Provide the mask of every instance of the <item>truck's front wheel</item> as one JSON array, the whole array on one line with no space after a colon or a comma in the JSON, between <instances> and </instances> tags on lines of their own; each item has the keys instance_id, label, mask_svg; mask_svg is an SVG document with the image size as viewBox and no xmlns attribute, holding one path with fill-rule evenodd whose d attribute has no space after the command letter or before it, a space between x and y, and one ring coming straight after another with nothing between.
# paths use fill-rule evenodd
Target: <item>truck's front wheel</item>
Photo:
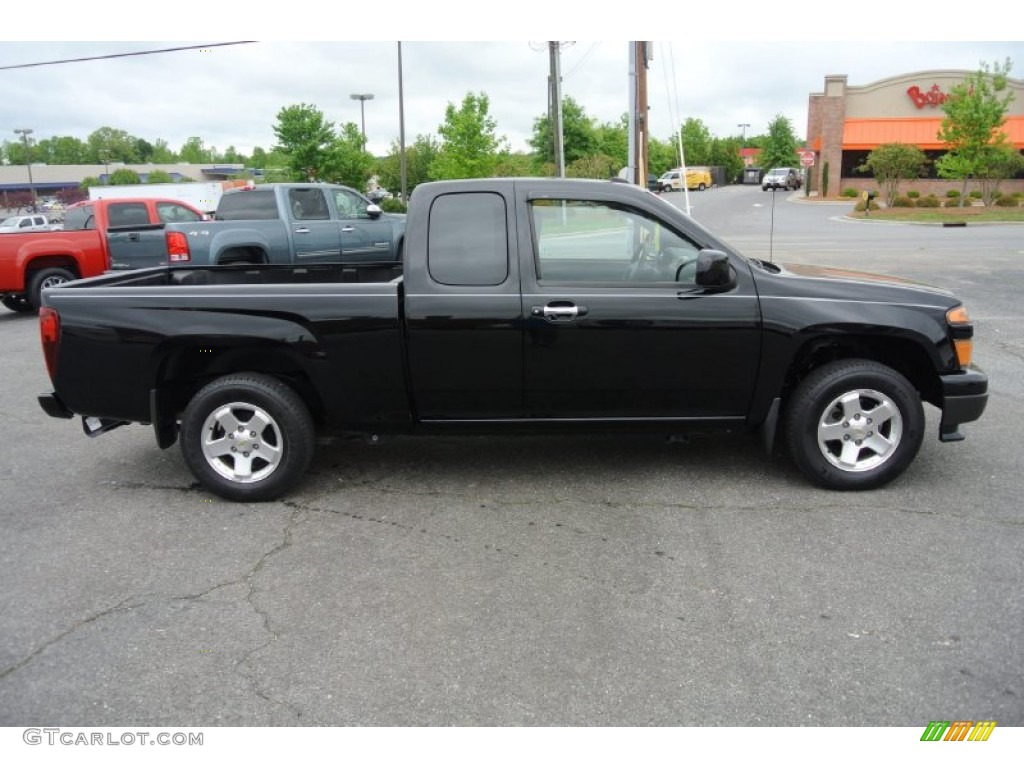
<instances>
[{"instance_id":1,"label":"truck's front wheel","mask_svg":"<svg viewBox=\"0 0 1024 768\"><path fill-rule=\"evenodd\" d=\"M791 455L798 466L811 480L824 487L841 490L863 490L879 487L901 474L917 455L922 441L925 422L920 396L907 379L889 367L868 360L845 360L827 364L811 372L796 389L787 408L786 437Z\"/></svg>"},{"instance_id":2,"label":"truck's front wheel","mask_svg":"<svg viewBox=\"0 0 1024 768\"><path fill-rule=\"evenodd\" d=\"M263 501L275 499L299 482L311 460L315 444L315 429L308 410L295 391L272 377L253 373L226 376L211 382L194 396L187 406L182 419L180 434L183 456L190 469L204 487L224 498L235 501Z\"/></svg>"}]
</instances>

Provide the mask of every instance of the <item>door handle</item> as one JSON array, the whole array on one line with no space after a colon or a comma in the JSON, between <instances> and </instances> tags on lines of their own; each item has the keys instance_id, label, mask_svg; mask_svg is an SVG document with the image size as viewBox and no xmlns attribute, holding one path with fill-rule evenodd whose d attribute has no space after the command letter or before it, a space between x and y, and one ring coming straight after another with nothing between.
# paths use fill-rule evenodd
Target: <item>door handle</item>
<instances>
[{"instance_id":1,"label":"door handle","mask_svg":"<svg viewBox=\"0 0 1024 768\"><path fill-rule=\"evenodd\" d=\"M305 227L299 227L301 228L297 228L293 231L297 234L306 234L311 233L309 229Z\"/></svg>"},{"instance_id":2,"label":"door handle","mask_svg":"<svg viewBox=\"0 0 1024 768\"><path fill-rule=\"evenodd\" d=\"M350 226L346 226L341 228L341 232L352 232L354 231L354 227Z\"/></svg>"},{"instance_id":3,"label":"door handle","mask_svg":"<svg viewBox=\"0 0 1024 768\"><path fill-rule=\"evenodd\" d=\"M140 239L140 234L137 232L131 232L128 237L129 241L134 242L138 242Z\"/></svg>"},{"instance_id":4,"label":"door handle","mask_svg":"<svg viewBox=\"0 0 1024 768\"><path fill-rule=\"evenodd\" d=\"M580 316L586 315L588 311L587 307L581 305L578 306L570 302L552 302L543 307L537 306L531 307L531 315L535 317L541 317L550 322L561 322L559 323L571 322Z\"/></svg>"}]
</instances>

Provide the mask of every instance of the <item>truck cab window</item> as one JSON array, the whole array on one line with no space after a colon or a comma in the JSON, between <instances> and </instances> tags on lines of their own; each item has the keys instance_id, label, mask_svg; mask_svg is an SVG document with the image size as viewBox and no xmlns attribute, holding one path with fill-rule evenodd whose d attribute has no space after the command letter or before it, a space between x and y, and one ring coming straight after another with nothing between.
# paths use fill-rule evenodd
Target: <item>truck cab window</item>
<instances>
[{"instance_id":1,"label":"truck cab window","mask_svg":"<svg viewBox=\"0 0 1024 768\"><path fill-rule=\"evenodd\" d=\"M95 228L93 207L89 204L88 206L74 207L69 208L65 215L64 225L63 229L66 231L91 230Z\"/></svg>"},{"instance_id":2,"label":"truck cab window","mask_svg":"<svg viewBox=\"0 0 1024 768\"><path fill-rule=\"evenodd\" d=\"M488 192L473 192L442 195L435 200L430 211L427 264L431 278L439 283L449 285L495 286L504 283L509 273L505 201L500 195Z\"/></svg>"},{"instance_id":3,"label":"truck cab window","mask_svg":"<svg viewBox=\"0 0 1024 768\"><path fill-rule=\"evenodd\" d=\"M346 190L339 189L334 191L335 202L339 217L343 219L351 219L355 218L366 219L371 218L366 210L367 205L367 201L355 194Z\"/></svg>"},{"instance_id":4,"label":"truck cab window","mask_svg":"<svg viewBox=\"0 0 1024 768\"><path fill-rule=\"evenodd\" d=\"M165 223L191 222L201 220L201 217L191 210L179 204L159 202L156 206L157 213L161 221Z\"/></svg>"},{"instance_id":5,"label":"truck cab window","mask_svg":"<svg viewBox=\"0 0 1024 768\"><path fill-rule=\"evenodd\" d=\"M603 201L542 199L531 201L538 280L552 283L679 283L692 285L695 281L697 255L700 247L642 211Z\"/></svg>"},{"instance_id":6,"label":"truck cab window","mask_svg":"<svg viewBox=\"0 0 1024 768\"><path fill-rule=\"evenodd\" d=\"M324 195L320 189L306 188L295 188L288 191L289 204L294 220L328 220L330 216Z\"/></svg>"}]
</instances>

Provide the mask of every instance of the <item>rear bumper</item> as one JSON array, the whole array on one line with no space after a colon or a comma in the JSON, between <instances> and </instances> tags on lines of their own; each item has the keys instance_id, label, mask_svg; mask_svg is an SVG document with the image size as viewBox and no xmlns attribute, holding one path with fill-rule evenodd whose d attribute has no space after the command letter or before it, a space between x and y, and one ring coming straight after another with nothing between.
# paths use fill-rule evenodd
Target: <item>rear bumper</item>
<instances>
[{"instance_id":1,"label":"rear bumper","mask_svg":"<svg viewBox=\"0 0 1024 768\"><path fill-rule=\"evenodd\" d=\"M60 399L55 392L39 394L38 401L43 410L51 417L69 419L75 415Z\"/></svg>"},{"instance_id":2,"label":"rear bumper","mask_svg":"<svg viewBox=\"0 0 1024 768\"><path fill-rule=\"evenodd\" d=\"M979 370L971 368L955 374L944 375L940 377L943 397L942 414L940 426L940 440L945 442L963 440L964 436L959 429L961 424L979 419L987 406L988 394L988 380L986 375Z\"/></svg>"}]
</instances>

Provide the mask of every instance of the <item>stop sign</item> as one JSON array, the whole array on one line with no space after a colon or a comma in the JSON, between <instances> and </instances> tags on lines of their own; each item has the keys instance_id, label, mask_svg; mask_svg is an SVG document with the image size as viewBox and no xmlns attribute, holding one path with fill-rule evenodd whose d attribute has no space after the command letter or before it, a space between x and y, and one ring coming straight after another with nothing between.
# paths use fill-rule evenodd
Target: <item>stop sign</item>
<instances>
[{"instance_id":1,"label":"stop sign","mask_svg":"<svg viewBox=\"0 0 1024 768\"><path fill-rule=\"evenodd\" d=\"M805 167L809 167L814 165L814 153L809 151L805 151L800 153L801 164Z\"/></svg>"}]
</instances>

